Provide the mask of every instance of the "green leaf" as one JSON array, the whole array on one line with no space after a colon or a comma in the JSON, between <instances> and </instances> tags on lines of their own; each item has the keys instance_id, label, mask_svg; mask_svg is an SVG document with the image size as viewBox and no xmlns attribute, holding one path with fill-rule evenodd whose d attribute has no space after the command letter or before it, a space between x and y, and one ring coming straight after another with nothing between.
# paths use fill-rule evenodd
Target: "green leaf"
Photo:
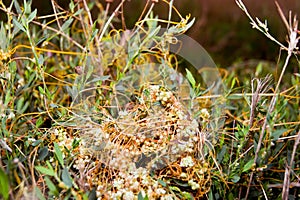
<instances>
[{"instance_id":1,"label":"green leaf","mask_svg":"<svg viewBox=\"0 0 300 200\"><path fill-rule=\"evenodd\" d=\"M153 12L151 12L149 16L149 20L146 20L146 23L148 28L153 30L154 29L157 27L158 16L154 17L153 14Z\"/></svg>"},{"instance_id":2,"label":"green leaf","mask_svg":"<svg viewBox=\"0 0 300 200\"><path fill-rule=\"evenodd\" d=\"M237 183L240 179L240 176L236 175L234 175L231 180L233 183Z\"/></svg>"},{"instance_id":3,"label":"green leaf","mask_svg":"<svg viewBox=\"0 0 300 200\"><path fill-rule=\"evenodd\" d=\"M44 95L45 93L44 89L40 86L38 86L38 89L40 93Z\"/></svg>"},{"instance_id":4,"label":"green leaf","mask_svg":"<svg viewBox=\"0 0 300 200\"><path fill-rule=\"evenodd\" d=\"M289 130L284 128L283 129L275 130L275 131L271 133L271 136L272 140L277 141L280 136L285 132Z\"/></svg>"},{"instance_id":5,"label":"green leaf","mask_svg":"<svg viewBox=\"0 0 300 200\"><path fill-rule=\"evenodd\" d=\"M17 110L19 113L22 109L24 104L24 97L22 96L17 102Z\"/></svg>"},{"instance_id":6,"label":"green leaf","mask_svg":"<svg viewBox=\"0 0 300 200\"><path fill-rule=\"evenodd\" d=\"M51 176L55 176L55 172L52 167L52 169L51 169L41 166L35 166L36 170L37 170L43 174Z\"/></svg>"},{"instance_id":7,"label":"green leaf","mask_svg":"<svg viewBox=\"0 0 300 200\"><path fill-rule=\"evenodd\" d=\"M237 80L236 76L235 79L234 77L231 83L231 89L233 89L237 81Z\"/></svg>"},{"instance_id":8,"label":"green leaf","mask_svg":"<svg viewBox=\"0 0 300 200\"><path fill-rule=\"evenodd\" d=\"M46 146L44 147L40 149L39 148L38 155L38 159L40 160L44 160L47 156L49 152L48 147Z\"/></svg>"},{"instance_id":9,"label":"green leaf","mask_svg":"<svg viewBox=\"0 0 300 200\"><path fill-rule=\"evenodd\" d=\"M69 188L73 187L72 186L73 181L69 173L67 168L64 168L62 172L62 180L67 187Z\"/></svg>"},{"instance_id":10,"label":"green leaf","mask_svg":"<svg viewBox=\"0 0 300 200\"><path fill-rule=\"evenodd\" d=\"M220 164L221 163L224 157L227 152L227 146L225 143L224 147L223 145L221 151L219 151L219 153L217 155L217 160Z\"/></svg>"},{"instance_id":11,"label":"green leaf","mask_svg":"<svg viewBox=\"0 0 300 200\"><path fill-rule=\"evenodd\" d=\"M175 179L174 181L176 184L177 185L181 187L189 187L189 185L186 181L178 180Z\"/></svg>"},{"instance_id":12,"label":"green leaf","mask_svg":"<svg viewBox=\"0 0 300 200\"><path fill-rule=\"evenodd\" d=\"M89 84L100 81L104 81L109 80L110 76L110 75L106 76L97 76L91 80L86 83Z\"/></svg>"},{"instance_id":13,"label":"green leaf","mask_svg":"<svg viewBox=\"0 0 300 200\"><path fill-rule=\"evenodd\" d=\"M53 172L54 170L50 162L47 160L46 163L49 169L51 169Z\"/></svg>"},{"instance_id":14,"label":"green leaf","mask_svg":"<svg viewBox=\"0 0 300 200\"><path fill-rule=\"evenodd\" d=\"M145 197L143 197L142 192L139 192L138 195L138 200L149 200L149 198L146 193Z\"/></svg>"},{"instance_id":15,"label":"green leaf","mask_svg":"<svg viewBox=\"0 0 300 200\"><path fill-rule=\"evenodd\" d=\"M36 123L36 127L39 128L44 122L43 116L42 118L41 116L37 119Z\"/></svg>"},{"instance_id":16,"label":"green leaf","mask_svg":"<svg viewBox=\"0 0 300 200\"><path fill-rule=\"evenodd\" d=\"M23 3L24 8L24 12L27 14L31 13L31 5L32 1L24 0Z\"/></svg>"},{"instance_id":17,"label":"green leaf","mask_svg":"<svg viewBox=\"0 0 300 200\"><path fill-rule=\"evenodd\" d=\"M196 82L191 72L186 68L186 74L187 72L186 76L191 85L194 90L196 83Z\"/></svg>"},{"instance_id":18,"label":"green leaf","mask_svg":"<svg viewBox=\"0 0 300 200\"><path fill-rule=\"evenodd\" d=\"M58 144L56 143L54 143L54 149L57 160L58 160L62 167L64 167L63 155L61 150Z\"/></svg>"},{"instance_id":19,"label":"green leaf","mask_svg":"<svg viewBox=\"0 0 300 200\"><path fill-rule=\"evenodd\" d=\"M146 37L142 42L140 46L144 46L145 42L146 43L152 38L157 35L160 30L161 27L159 25L158 27L152 30L150 30L150 31L147 35Z\"/></svg>"},{"instance_id":20,"label":"green leaf","mask_svg":"<svg viewBox=\"0 0 300 200\"><path fill-rule=\"evenodd\" d=\"M193 196L188 192L182 192L182 195L184 199L189 200L194 200Z\"/></svg>"},{"instance_id":21,"label":"green leaf","mask_svg":"<svg viewBox=\"0 0 300 200\"><path fill-rule=\"evenodd\" d=\"M63 24L61 28L63 32L67 30L73 21L75 19L71 18L69 19Z\"/></svg>"},{"instance_id":22,"label":"green leaf","mask_svg":"<svg viewBox=\"0 0 300 200\"><path fill-rule=\"evenodd\" d=\"M51 195L58 196L59 194L59 193L54 183L47 177L44 178L44 179L50 191L49 194L49 195L53 194Z\"/></svg>"},{"instance_id":23,"label":"green leaf","mask_svg":"<svg viewBox=\"0 0 300 200\"><path fill-rule=\"evenodd\" d=\"M9 40L6 38L9 37L6 30L5 26L3 22L1 22L0 34L0 38L3 40L0 42L0 48L5 49L9 48L8 47Z\"/></svg>"},{"instance_id":24,"label":"green leaf","mask_svg":"<svg viewBox=\"0 0 300 200\"><path fill-rule=\"evenodd\" d=\"M30 103L29 101L26 101L22 109L20 111L19 109L19 114L24 113L28 107L29 107Z\"/></svg>"},{"instance_id":25,"label":"green leaf","mask_svg":"<svg viewBox=\"0 0 300 200\"><path fill-rule=\"evenodd\" d=\"M38 59L38 64L39 66L43 65L44 62L44 58L42 54L41 54Z\"/></svg>"},{"instance_id":26,"label":"green leaf","mask_svg":"<svg viewBox=\"0 0 300 200\"><path fill-rule=\"evenodd\" d=\"M96 28L97 21L96 20L94 24L93 24L91 37L90 37L89 41L93 41L94 39L97 35L99 31L100 30Z\"/></svg>"},{"instance_id":27,"label":"green leaf","mask_svg":"<svg viewBox=\"0 0 300 200\"><path fill-rule=\"evenodd\" d=\"M22 9L21 9L19 4L18 1L14 1L14 5L17 12L17 14L22 14Z\"/></svg>"},{"instance_id":28,"label":"green leaf","mask_svg":"<svg viewBox=\"0 0 300 200\"><path fill-rule=\"evenodd\" d=\"M74 13L75 6L73 1L72 0L69 4L69 6L71 13Z\"/></svg>"},{"instance_id":29,"label":"green leaf","mask_svg":"<svg viewBox=\"0 0 300 200\"><path fill-rule=\"evenodd\" d=\"M6 107L12 99L11 92L12 91L8 90L5 95L4 107L5 106Z\"/></svg>"},{"instance_id":30,"label":"green leaf","mask_svg":"<svg viewBox=\"0 0 300 200\"><path fill-rule=\"evenodd\" d=\"M34 147L38 145L43 141L39 139L40 140L35 140L32 144L33 148Z\"/></svg>"},{"instance_id":31,"label":"green leaf","mask_svg":"<svg viewBox=\"0 0 300 200\"><path fill-rule=\"evenodd\" d=\"M39 200L46 200L46 199L43 195L40 189L38 188L40 187L35 187L34 190L34 192L36 196Z\"/></svg>"},{"instance_id":32,"label":"green leaf","mask_svg":"<svg viewBox=\"0 0 300 200\"><path fill-rule=\"evenodd\" d=\"M259 62L259 63L256 68L255 75L256 76L260 76L260 74L261 74L263 70L263 66L262 62Z\"/></svg>"},{"instance_id":33,"label":"green leaf","mask_svg":"<svg viewBox=\"0 0 300 200\"><path fill-rule=\"evenodd\" d=\"M3 170L2 169L1 167L0 170L0 187L1 185L0 190L0 196L1 194L4 200L8 199L9 195L9 181L7 176Z\"/></svg>"},{"instance_id":34,"label":"green leaf","mask_svg":"<svg viewBox=\"0 0 300 200\"><path fill-rule=\"evenodd\" d=\"M195 18L193 18L186 26L182 28L184 32L191 28L195 21Z\"/></svg>"},{"instance_id":35,"label":"green leaf","mask_svg":"<svg viewBox=\"0 0 300 200\"><path fill-rule=\"evenodd\" d=\"M141 192L139 192L138 195L138 200L144 200L144 198Z\"/></svg>"},{"instance_id":36,"label":"green leaf","mask_svg":"<svg viewBox=\"0 0 300 200\"><path fill-rule=\"evenodd\" d=\"M164 187L168 186L167 185L163 180L159 179L158 178L158 182Z\"/></svg>"},{"instance_id":37,"label":"green leaf","mask_svg":"<svg viewBox=\"0 0 300 200\"><path fill-rule=\"evenodd\" d=\"M78 10L74 13L74 16L76 16L82 13L84 9L82 8Z\"/></svg>"},{"instance_id":38,"label":"green leaf","mask_svg":"<svg viewBox=\"0 0 300 200\"><path fill-rule=\"evenodd\" d=\"M34 11L30 13L30 16L29 14L27 21L28 19L27 23L29 23L35 18L37 13L37 9L34 10Z\"/></svg>"},{"instance_id":39,"label":"green leaf","mask_svg":"<svg viewBox=\"0 0 300 200\"><path fill-rule=\"evenodd\" d=\"M22 24L20 24L14 17L13 19L13 23L16 27L24 32L26 32L26 31Z\"/></svg>"},{"instance_id":40,"label":"green leaf","mask_svg":"<svg viewBox=\"0 0 300 200\"><path fill-rule=\"evenodd\" d=\"M246 163L243 168L243 171L241 172L245 172L252 168L253 164L254 164L254 160L252 159Z\"/></svg>"},{"instance_id":41,"label":"green leaf","mask_svg":"<svg viewBox=\"0 0 300 200\"><path fill-rule=\"evenodd\" d=\"M26 30L28 30L28 26L27 19L24 15L21 17L21 23L25 29Z\"/></svg>"},{"instance_id":42,"label":"green leaf","mask_svg":"<svg viewBox=\"0 0 300 200\"><path fill-rule=\"evenodd\" d=\"M169 189L173 191L180 192L181 192L180 188L179 188L175 186L170 186Z\"/></svg>"},{"instance_id":43,"label":"green leaf","mask_svg":"<svg viewBox=\"0 0 300 200\"><path fill-rule=\"evenodd\" d=\"M231 192L228 196L228 200L234 200L235 198L234 197L236 196L232 193Z\"/></svg>"}]
</instances>

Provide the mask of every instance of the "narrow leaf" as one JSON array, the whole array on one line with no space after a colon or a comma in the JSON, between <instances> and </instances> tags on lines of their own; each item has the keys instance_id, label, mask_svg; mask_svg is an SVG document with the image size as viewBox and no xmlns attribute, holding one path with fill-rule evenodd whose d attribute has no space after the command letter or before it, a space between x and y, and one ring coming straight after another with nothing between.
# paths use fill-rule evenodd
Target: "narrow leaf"
<instances>
[{"instance_id":1,"label":"narrow leaf","mask_svg":"<svg viewBox=\"0 0 300 200\"><path fill-rule=\"evenodd\" d=\"M49 152L48 147L46 146L44 147L40 149L39 148L38 154L38 158L39 160L43 160L48 156Z\"/></svg>"},{"instance_id":2,"label":"narrow leaf","mask_svg":"<svg viewBox=\"0 0 300 200\"><path fill-rule=\"evenodd\" d=\"M63 32L68 28L73 21L73 18L68 19L64 24L63 24L61 28Z\"/></svg>"},{"instance_id":3,"label":"narrow leaf","mask_svg":"<svg viewBox=\"0 0 300 200\"><path fill-rule=\"evenodd\" d=\"M13 17L13 22L16 27L24 32L26 32L26 31L22 24L21 24L14 18Z\"/></svg>"},{"instance_id":4,"label":"narrow leaf","mask_svg":"<svg viewBox=\"0 0 300 200\"><path fill-rule=\"evenodd\" d=\"M82 7L81 9L77 10L74 15L75 16L76 16L82 13L83 11Z\"/></svg>"},{"instance_id":5,"label":"narrow leaf","mask_svg":"<svg viewBox=\"0 0 300 200\"><path fill-rule=\"evenodd\" d=\"M41 54L38 59L38 64L39 66L43 65L44 62L44 58L42 54Z\"/></svg>"},{"instance_id":6,"label":"narrow leaf","mask_svg":"<svg viewBox=\"0 0 300 200\"><path fill-rule=\"evenodd\" d=\"M36 166L35 168L40 172L43 174L51 176L55 176L55 171L52 169L47 168L42 166Z\"/></svg>"},{"instance_id":7,"label":"narrow leaf","mask_svg":"<svg viewBox=\"0 0 300 200\"><path fill-rule=\"evenodd\" d=\"M67 168L64 168L62 172L62 180L66 186L68 186L70 189L72 186L73 181L69 173Z\"/></svg>"},{"instance_id":8,"label":"narrow leaf","mask_svg":"<svg viewBox=\"0 0 300 200\"><path fill-rule=\"evenodd\" d=\"M44 89L40 86L38 86L38 89L40 93L44 95L45 93Z\"/></svg>"},{"instance_id":9,"label":"narrow leaf","mask_svg":"<svg viewBox=\"0 0 300 200\"><path fill-rule=\"evenodd\" d=\"M275 141L277 141L279 137L283 135L284 133L288 131L288 129L283 128L281 129L275 130L275 131L271 133L271 138Z\"/></svg>"},{"instance_id":10,"label":"narrow leaf","mask_svg":"<svg viewBox=\"0 0 300 200\"><path fill-rule=\"evenodd\" d=\"M167 185L163 180L159 179L158 178L158 182L164 187L168 186Z\"/></svg>"},{"instance_id":11,"label":"narrow leaf","mask_svg":"<svg viewBox=\"0 0 300 200\"><path fill-rule=\"evenodd\" d=\"M252 168L254 161L252 158L251 160L247 162L243 168L243 171L241 172L245 172Z\"/></svg>"},{"instance_id":12,"label":"narrow leaf","mask_svg":"<svg viewBox=\"0 0 300 200\"><path fill-rule=\"evenodd\" d=\"M29 23L35 18L37 13L37 9L36 8L33 12L31 12L30 16L29 14L27 21L28 19L27 23Z\"/></svg>"},{"instance_id":13,"label":"narrow leaf","mask_svg":"<svg viewBox=\"0 0 300 200\"><path fill-rule=\"evenodd\" d=\"M47 177L45 177L45 181L50 191L49 193L51 196L51 194L55 196L58 196L59 194L59 193L54 183Z\"/></svg>"},{"instance_id":14,"label":"narrow leaf","mask_svg":"<svg viewBox=\"0 0 300 200\"><path fill-rule=\"evenodd\" d=\"M38 188L40 187L35 187L34 190L34 192L36 196L39 200L46 200L46 199L43 195L40 189Z\"/></svg>"},{"instance_id":15,"label":"narrow leaf","mask_svg":"<svg viewBox=\"0 0 300 200\"><path fill-rule=\"evenodd\" d=\"M23 107L24 103L24 97L22 96L17 102L17 111L20 112Z\"/></svg>"},{"instance_id":16,"label":"narrow leaf","mask_svg":"<svg viewBox=\"0 0 300 200\"><path fill-rule=\"evenodd\" d=\"M234 175L231 180L233 183L237 183L240 179L240 176L236 175Z\"/></svg>"},{"instance_id":17,"label":"narrow leaf","mask_svg":"<svg viewBox=\"0 0 300 200\"><path fill-rule=\"evenodd\" d=\"M8 199L9 195L9 183L8 178L4 171L0 168L0 187L1 185L0 190L0 195L2 195L3 199L6 199L4 200Z\"/></svg>"},{"instance_id":18,"label":"narrow leaf","mask_svg":"<svg viewBox=\"0 0 300 200\"><path fill-rule=\"evenodd\" d=\"M196 83L196 82L191 72L186 68L186 74L187 72L186 76L188 80L193 88L194 90Z\"/></svg>"},{"instance_id":19,"label":"narrow leaf","mask_svg":"<svg viewBox=\"0 0 300 200\"><path fill-rule=\"evenodd\" d=\"M42 118L41 116L37 119L36 123L36 127L39 128L44 122L43 116Z\"/></svg>"},{"instance_id":20,"label":"narrow leaf","mask_svg":"<svg viewBox=\"0 0 300 200\"><path fill-rule=\"evenodd\" d=\"M19 4L18 1L14 1L14 5L17 12L17 14L22 14L22 9L21 9Z\"/></svg>"},{"instance_id":21,"label":"narrow leaf","mask_svg":"<svg viewBox=\"0 0 300 200\"><path fill-rule=\"evenodd\" d=\"M140 193L139 191L138 196L138 200L144 200L144 198L141 191Z\"/></svg>"},{"instance_id":22,"label":"narrow leaf","mask_svg":"<svg viewBox=\"0 0 300 200\"><path fill-rule=\"evenodd\" d=\"M110 76L110 75L106 76L97 76L91 80L86 83L89 84L100 81L104 81L109 80Z\"/></svg>"},{"instance_id":23,"label":"narrow leaf","mask_svg":"<svg viewBox=\"0 0 300 200\"><path fill-rule=\"evenodd\" d=\"M58 160L62 167L64 167L63 155L61 150L58 144L56 143L54 143L54 149L57 160Z\"/></svg>"}]
</instances>

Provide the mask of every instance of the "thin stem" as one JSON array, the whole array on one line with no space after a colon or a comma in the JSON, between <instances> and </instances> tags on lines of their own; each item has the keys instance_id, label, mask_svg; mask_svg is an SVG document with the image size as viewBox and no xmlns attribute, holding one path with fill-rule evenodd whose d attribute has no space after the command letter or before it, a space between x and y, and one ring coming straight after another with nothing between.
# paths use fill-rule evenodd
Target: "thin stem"
<instances>
[{"instance_id":1,"label":"thin stem","mask_svg":"<svg viewBox=\"0 0 300 200\"><path fill-rule=\"evenodd\" d=\"M55 18L57 22L57 24L60 30L62 31L61 25L57 16L57 13L54 0L51 0L51 2L54 14Z\"/></svg>"},{"instance_id":2,"label":"thin stem","mask_svg":"<svg viewBox=\"0 0 300 200\"><path fill-rule=\"evenodd\" d=\"M246 7L242 1L243 0L236 0L237 5L239 6L242 11L244 11L244 12L250 20L251 22L252 27L260 31L261 32L267 37L271 40L278 44L281 48L286 49L287 49L284 45L274 38L268 31L257 24L258 19L257 17L256 19L257 21L255 21L249 13Z\"/></svg>"},{"instance_id":3,"label":"thin stem","mask_svg":"<svg viewBox=\"0 0 300 200\"><path fill-rule=\"evenodd\" d=\"M257 146L257 148L255 152L254 163L256 164L258 158L258 154L261 148L262 142L268 121L268 118L273 111L274 108L276 103L278 94L279 86L281 82L283 76L287 66L289 62L290 56L291 58L292 53L293 52L289 51L282 71L279 79L274 92L274 96L273 96L270 104L261 130L258 143ZM251 172L246 194L245 199L247 199L250 191L250 188L254 173L255 172Z\"/></svg>"},{"instance_id":4,"label":"thin stem","mask_svg":"<svg viewBox=\"0 0 300 200\"><path fill-rule=\"evenodd\" d=\"M109 18L105 24L101 33L98 40L101 41L106 31L111 23L111 22L115 16L117 12L121 9L122 5L126 0L122 0L122 1L115 10Z\"/></svg>"},{"instance_id":5,"label":"thin stem","mask_svg":"<svg viewBox=\"0 0 300 200\"><path fill-rule=\"evenodd\" d=\"M73 43L78 47L85 52L86 52L86 49L80 44L69 36L63 32L52 27L48 26L36 21L32 21L32 23L36 24L42 27L42 29L46 28L47 29L57 33L58 34L59 34L66 38Z\"/></svg>"}]
</instances>

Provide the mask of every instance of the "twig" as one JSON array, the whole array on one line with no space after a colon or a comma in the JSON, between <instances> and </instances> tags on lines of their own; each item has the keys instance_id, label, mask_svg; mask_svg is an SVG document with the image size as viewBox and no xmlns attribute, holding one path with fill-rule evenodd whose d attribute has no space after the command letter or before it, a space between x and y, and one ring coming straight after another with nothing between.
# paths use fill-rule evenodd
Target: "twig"
<instances>
[{"instance_id":1,"label":"twig","mask_svg":"<svg viewBox=\"0 0 300 200\"><path fill-rule=\"evenodd\" d=\"M255 109L257 106L257 105L261 98L260 94L263 93L265 93L268 89L269 88L268 83L269 83L271 79L271 75L268 75L262 80L256 78L251 81L251 85L253 94L252 97L251 101L250 116L250 120L249 125L250 129L252 127L255 115ZM255 80L257 82L256 89L255 88L255 83L254 85Z\"/></svg>"},{"instance_id":2,"label":"twig","mask_svg":"<svg viewBox=\"0 0 300 200\"><path fill-rule=\"evenodd\" d=\"M60 31L62 31L61 25L57 16L57 13L55 5L55 1L53 0L51 0L51 2L53 10L54 15L57 22L57 24L59 28Z\"/></svg>"},{"instance_id":3,"label":"twig","mask_svg":"<svg viewBox=\"0 0 300 200\"><path fill-rule=\"evenodd\" d=\"M63 32L61 31L46 25L36 21L32 21L32 23L36 24L42 27L42 29L46 29L45 28L54 32L61 35L66 38L70 41L72 42L78 47L85 52L86 52L86 49L80 44L72 38Z\"/></svg>"},{"instance_id":4,"label":"twig","mask_svg":"<svg viewBox=\"0 0 300 200\"><path fill-rule=\"evenodd\" d=\"M95 62L99 65L99 69L98 72L101 77L103 74L103 67L101 65L102 56L102 52L100 46L100 41L97 36L96 38L95 36L94 40L95 40L97 52L98 58L97 62ZM90 25L89 28L89 33L92 33L93 24L94 24L92 17L92 16L88 7L86 0L83 0L84 8L86 11L88 15L89 25ZM94 60L94 57L91 58Z\"/></svg>"},{"instance_id":5,"label":"twig","mask_svg":"<svg viewBox=\"0 0 300 200\"><path fill-rule=\"evenodd\" d=\"M98 39L100 41L101 41L107 29L111 23L111 22L115 16L118 11L119 11L122 6L122 5L125 1L126 0L122 0L121 2L109 18L105 24Z\"/></svg>"},{"instance_id":6,"label":"twig","mask_svg":"<svg viewBox=\"0 0 300 200\"><path fill-rule=\"evenodd\" d=\"M298 133L297 139L295 141L291 158L289 166L286 166L284 180L284 182L282 186L282 199L284 200L288 200L290 184L290 173L293 168L293 164L295 157L296 152L300 139L300 130Z\"/></svg>"}]
</instances>

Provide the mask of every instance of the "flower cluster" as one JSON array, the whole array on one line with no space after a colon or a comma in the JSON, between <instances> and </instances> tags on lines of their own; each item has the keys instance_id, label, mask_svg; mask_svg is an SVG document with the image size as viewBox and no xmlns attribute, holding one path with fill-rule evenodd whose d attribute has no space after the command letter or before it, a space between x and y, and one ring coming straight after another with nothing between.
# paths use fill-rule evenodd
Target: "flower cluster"
<instances>
[{"instance_id":1,"label":"flower cluster","mask_svg":"<svg viewBox=\"0 0 300 200\"><path fill-rule=\"evenodd\" d=\"M167 185L174 185L173 177L186 183L196 198L202 196L207 192L210 185L209 167L203 158L197 160L194 153L200 140L197 120L191 119L182 105L171 91L160 85L143 86L135 101L120 114L117 119L104 122L98 126L82 131L82 140L78 157L74 165L74 169L87 172L85 177L91 188L96 188L96 194L98 199L137 199L137 195L153 199L177 199L176 194ZM209 116L208 110L203 110L202 117L207 119Z\"/></svg>"}]
</instances>

